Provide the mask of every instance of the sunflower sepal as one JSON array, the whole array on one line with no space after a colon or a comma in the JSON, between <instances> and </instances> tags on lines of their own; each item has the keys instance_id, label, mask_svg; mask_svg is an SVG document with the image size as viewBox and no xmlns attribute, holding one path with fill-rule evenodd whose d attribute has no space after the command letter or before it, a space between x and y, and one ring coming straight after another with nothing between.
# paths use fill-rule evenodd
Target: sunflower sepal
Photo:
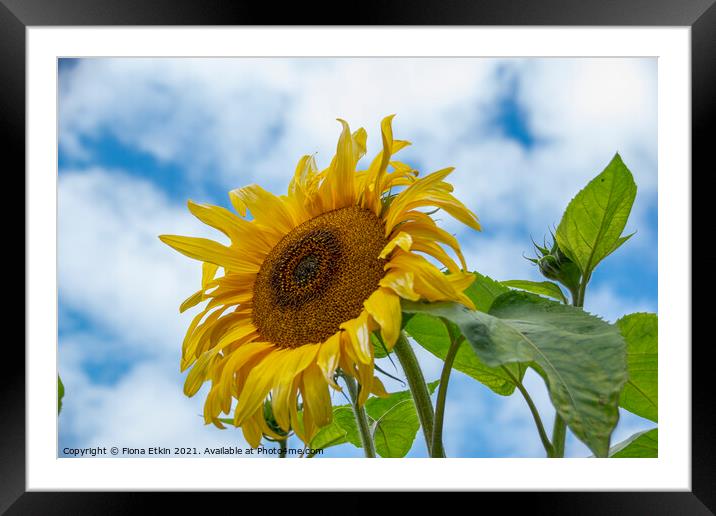
<instances>
[{"instance_id":1,"label":"sunflower sepal","mask_svg":"<svg viewBox=\"0 0 716 516\"><path fill-rule=\"evenodd\" d=\"M542 275L546 278L557 281L566 287L575 298L581 283L582 277L581 273L577 265L560 249L553 234L552 236L553 241L549 247L545 241L544 246L540 246L533 241L536 252L535 258L526 258L537 265Z\"/></svg>"}]
</instances>

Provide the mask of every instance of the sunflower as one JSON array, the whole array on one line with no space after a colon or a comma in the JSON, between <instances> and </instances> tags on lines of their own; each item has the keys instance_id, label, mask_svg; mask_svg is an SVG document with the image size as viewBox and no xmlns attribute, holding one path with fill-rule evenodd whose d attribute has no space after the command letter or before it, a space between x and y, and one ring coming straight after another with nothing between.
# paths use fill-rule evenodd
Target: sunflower
<instances>
[{"instance_id":1,"label":"sunflower","mask_svg":"<svg viewBox=\"0 0 716 516\"><path fill-rule=\"evenodd\" d=\"M306 444L332 417L330 388L341 390L336 381L337 369L355 378L361 386L357 402L362 405L370 394L386 396L384 385L374 374L374 356L371 333L378 331L389 351L399 337L401 325L400 300L455 301L475 309L463 291L473 281L456 238L437 226L425 208L438 208L478 231L478 217L452 195L452 186L444 180L453 169L445 168L421 178L413 168L392 158L410 142L393 139L391 115L381 122L382 149L365 170L356 170L357 161L365 154L367 134L362 128L352 133L344 120L336 152L328 168L319 171L312 155L300 158L286 195L277 196L254 184L229 192L231 203L239 216L222 207L187 202L190 212L203 222L227 235L230 245L195 237L163 235L159 239L182 254L203 262L201 288L182 303L181 312L202 302L209 301L189 325L182 347L181 371L190 368L183 391L189 396L196 394L205 381L211 383L204 407L204 420L223 429L220 413L230 414L250 445L257 448L263 435L281 439L264 418L264 403L269 399L274 421L287 433L291 428ZM460 265L445 250L452 249ZM448 271L442 271L433 263L441 263Z\"/></svg>"}]
</instances>

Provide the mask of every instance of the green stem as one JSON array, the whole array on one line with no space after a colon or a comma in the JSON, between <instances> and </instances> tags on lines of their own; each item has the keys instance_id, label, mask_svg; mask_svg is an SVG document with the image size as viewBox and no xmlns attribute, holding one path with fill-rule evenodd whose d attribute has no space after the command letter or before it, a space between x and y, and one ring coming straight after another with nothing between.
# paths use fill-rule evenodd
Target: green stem
<instances>
[{"instance_id":1,"label":"green stem","mask_svg":"<svg viewBox=\"0 0 716 516\"><path fill-rule=\"evenodd\" d=\"M432 454L432 440L434 424L434 413L429 391L426 384L423 374L416 357L404 333L402 331L394 347L394 351L406 376L416 408L428 450L428 454L432 457L440 456Z\"/></svg>"},{"instance_id":2,"label":"green stem","mask_svg":"<svg viewBox=\"0 0 716 516\"><path fill-rule=\"evenodd\" d=\"M577 306L578 300L581 294L581 286L576 287L578 288L569 288L573 306ZM566 302L565 300L565 304L570 304Z\"/></svg>"},{"instance_id":3,"label":"green stem","mask_svg":"<svg viewBox=\"0 0 716 516\"><path fill-rule=\"evenodd\" d=\"M552 458L563 458L564 456L566 433L566 423L557 412L554 422L552 438L553 452Z\"/></svg>"},{"instance_id":4,"label":"green stem","mask_svg":"<svg viewBox=\"0 0 716 516\"><path fill-rule=\"evenodd\" d=\"M451 374L452 367L458 350L465 338L461 335L456 335L447 321L443 320L451 340L451 344L444 360L444 365L441 374L435 409L435 417L431 443L432 457L446 457L442 439L442 433L445 407L448 385Z\"/></svg>"},{"instance_id":5,"label":"green stem","mask_svg":"<svg viewBox=\"0 0 716 516\"><path fill-rule=\"evenodd\" d=\"M573 296L573 306L578 307L583 307L585 298L586 288L589 282L590 277L583 277L580 283L576 299Z\"/></svg>"},{"instance_id":6,"label":"green stem","mask_svg":"<svg viewBox=\"0 0 716 516\"><path fill-rule=\"evenodd\" d=\"M548 437L539 413L530 395L520 380L512 374L512 373L506 366L501 366L504 372L509 376L525 399L531 412L536 425L541 440L548 457L554 457L554 448Z\"/></svg>"},{"instance_id":7,"label":"green stem","mask_svg":"<svg viewBox=\"0 0 716 516\"><path fill-rule=\"evenodd\" d=\"M573 299L573 305L576 307L583 307L584 301L585 291L586 287L586 283L582 282L580 285L577 295L576 299Z\"/></svg>"},{"instance_id":8,"label":"green stem","mask_svg":"<svg viewBox=\"0 0 716 516\"><path fill-rule=\"evenodd\" d=\"M344 373L343 378L347 387L360 436L366 458L375 458L376 454L374 445L371 434L366 412L364 407L358 405L358 385L354 378Z\"/></svg>"},{"instance_id":9,"label":"green stem","mask_svg":"<svg viewBox=\"0 0 716 516\"><path fill-rule=\"evenodd\" d=\"M566 436L566 423L557 412L555 418L553 428L552 441L554 452L554 457L559 458L564 457L564 453ZM573 295L573 306L583 308L585 298L586 288L590 278L588 277L583 277L579 286L576 297Z\"/></svg>"},{"instance_id":10,"label":"green stem","mask_svg":"<svg viewBox=\"0 0 716 516\"><path fill-rule=\"evenodd\" d=\"M279 441L279 458L286 458L287 452L287 439L284 439Z\"/></svg>"}]
</instances>

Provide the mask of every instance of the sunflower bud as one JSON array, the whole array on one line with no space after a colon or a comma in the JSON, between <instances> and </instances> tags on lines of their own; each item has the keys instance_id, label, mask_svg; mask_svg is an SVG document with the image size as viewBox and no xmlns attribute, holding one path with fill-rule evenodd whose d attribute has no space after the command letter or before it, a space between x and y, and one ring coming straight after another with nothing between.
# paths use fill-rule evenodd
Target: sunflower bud
<instances>
[{"instance_id":1,"label":"sunflower bud","mask_svg":"<svg viewBox=\"0 0 716 516\"><path fill-rule=\"evenodd\" d=\"M541 273L546 278L557 281L565 286L573 293L577 291L579 287L581 276L579 269L575 263L559 248L553 234L553 243L548 247L546 243L542 247L533 242L537 253L536 258L527 258L532 262L538 265Z\"/></svg>"}]
</instances>

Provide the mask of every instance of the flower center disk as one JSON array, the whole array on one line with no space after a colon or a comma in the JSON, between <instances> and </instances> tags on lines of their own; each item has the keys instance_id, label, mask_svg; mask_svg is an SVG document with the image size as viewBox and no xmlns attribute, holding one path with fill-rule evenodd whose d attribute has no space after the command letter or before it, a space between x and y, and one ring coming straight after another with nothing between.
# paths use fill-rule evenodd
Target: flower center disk
<instances>
[{"instance_id":1,"label":"flower center disk","mask_svg":"<svg viewBox=\"0 0 716 516\"><path fill-rule=\"evenodd\" d=\"M378 287L378 283L385 273L383 269L386 261L378 257L387 242L384 233L384 224L372 211L353 206L325 213L305 222L283 237L267 256L257 276L254 286L253 321L258 330L261 340L283 347L297 347L302 345L322 342L339 330L340 324L359 316L363 308L363 303Z\"/></svg>"}]
</instances>

